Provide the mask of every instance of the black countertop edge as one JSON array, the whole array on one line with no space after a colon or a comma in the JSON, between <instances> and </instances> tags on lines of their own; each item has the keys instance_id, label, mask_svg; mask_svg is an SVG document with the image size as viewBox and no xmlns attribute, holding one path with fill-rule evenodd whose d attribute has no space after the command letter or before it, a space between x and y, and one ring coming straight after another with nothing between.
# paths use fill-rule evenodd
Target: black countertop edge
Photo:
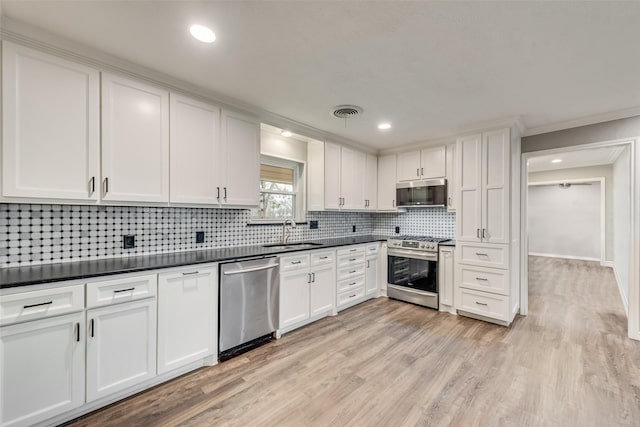
<instances>
[{"instance_id":1,"label":"black countertop edge","mask_svg":"<svg viewBox=\"0 0 640 427\"><path fill-rule=\"evenodd\" d=\"M453 240L449 240L442 242L439 243L440 246L451 246L455 247L456 245L456 241L452 239Z\"/></svg>"},{"instance_id":2,"label":"black countertop edge","mask_svg":"<svg viewBox=\"0 0 640 427\"><path fill-rule=\"evenodd\" d=\"M70 262L19 267L0 268L0 289L89 278L112 275L170 268L207 263L222 262L246 258L272 256L285 253L329 248L357 244L363 244L378 241L385 241L391 236L377 235L359 235L350 237L311 240L307 242L319 243L319 246L287 249L277 248L266 248L260 245L197 250L190 251L131 257L123 257L74 262Z\"/></svg>"}]
</instances>

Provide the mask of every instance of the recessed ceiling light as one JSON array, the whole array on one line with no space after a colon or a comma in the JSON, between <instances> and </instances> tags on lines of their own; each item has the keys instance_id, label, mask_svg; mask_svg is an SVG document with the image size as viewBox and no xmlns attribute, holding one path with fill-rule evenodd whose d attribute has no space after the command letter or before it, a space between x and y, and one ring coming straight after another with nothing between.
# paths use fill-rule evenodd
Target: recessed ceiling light
<instances>
[{"instance_id":1,"label":"recessed ceiling light","mask_svg":"<svg viewBox=\"0 0 640 427\"><path fill-rule=\"evenodd\" d=\"M283 130L281 133L282 136L285 137L290 137L292 136L292 132L287 130Z\"/></svg>"},{"instance_id":2,"label":"recessed ceiling light","mask_svg":"<svg viewBox=\"0 0 640 427\"><path fill-rule=\"evenodd\" d=\"M391 128L391 124L389 123L382 123L378 124L378 129L383 130L387 130Z\"/></svg>"},{"instance_id":3,"label":"recessed ceiling light","mask_svg":"<svg viewBox=\"0 0 640 427\"><path fill-rule=\"evenodd\" d=\"M202 42L211 43L215 41L216 37L213 31L207 27L200 25L192 25L190 28L190 32L193 37Z\"/></svg>"},{"instance_id":4,"label":"recessed ceiling light","mask_svg":"<svg viewBox=\"0 0 640 427\"><path fill-rule=\"evenodd\" d=\"M562 161L562 159L555 159L551 160L551 163L561 163Z\"/></svg>"}]
</instances>

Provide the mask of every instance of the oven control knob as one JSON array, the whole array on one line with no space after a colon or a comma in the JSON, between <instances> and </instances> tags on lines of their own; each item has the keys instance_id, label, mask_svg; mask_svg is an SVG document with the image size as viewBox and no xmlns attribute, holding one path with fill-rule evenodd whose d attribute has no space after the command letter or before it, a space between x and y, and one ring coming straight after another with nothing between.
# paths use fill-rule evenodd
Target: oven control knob
<instances>
[{"instance_id":1,"label":"oven control knob","mask_svg":"<svg viewBox=\"0 0 640 427\"><path fill-rule=\"evenodd\" d=\"M429 245L429 249L434 249L434 245Z\"/></svg>"}]
</instances>

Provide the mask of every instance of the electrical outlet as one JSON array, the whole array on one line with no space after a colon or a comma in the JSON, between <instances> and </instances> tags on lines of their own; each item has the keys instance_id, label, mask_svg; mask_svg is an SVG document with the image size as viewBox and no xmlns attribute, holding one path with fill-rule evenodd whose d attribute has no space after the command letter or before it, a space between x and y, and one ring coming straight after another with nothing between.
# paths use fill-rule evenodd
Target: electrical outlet
<instances>
[{"instance_id":1,"label":"electrical outlet","mask_svg":"<svg viewBox=\"0 0 640 427\"><path fill-rule=\"evenodd\" d=\"M310 228L311 229L317 229L319 228L318 221L316 220L312 220L309 222Z\"/></svg>"},{"instance_id":2,"label":"electrical outlet","mask_svg":"<svg viewBox=\"0 0 640 427\"><path fill-rule=\"evenodd\" d=\"M352 225L352 232L356 232L356 225Z\"/></svg>"},{"instance_id":3,"label":"electrical outlet","mask_svg":"<svg viewBox=\"0 0 640 427\"><path fill-rule=\"evenodd\" d=\"M196 243L204 243L205 239L205 233L202 231L196 231Z\"/></svg>"},{"instance_id":4,"label":"electrical outlet","mask_svg":"<svg viewBox=\"0 0 640 427\"><path fill-rule=\"evenodd\" d=\"M400 233L400 228L401 227L397 226L395 228L395 233Z\"/></svg>"},{"instance_id":5,"label":"electrical outlet","mask_svg":"<svg viewBox=\"0 0 640 427\"><path fill-rule=\"evenodd\" d=\"M124 249L128 249L135 248L135 235L124 235L123 238L123 247Z\"/></svg>"}]
</instances>

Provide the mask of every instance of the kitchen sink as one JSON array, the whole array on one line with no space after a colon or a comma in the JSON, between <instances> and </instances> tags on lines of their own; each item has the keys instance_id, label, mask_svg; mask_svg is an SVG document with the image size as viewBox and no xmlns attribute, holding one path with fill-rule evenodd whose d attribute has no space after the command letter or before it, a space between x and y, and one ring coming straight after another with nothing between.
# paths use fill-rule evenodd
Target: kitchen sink
<instances>
[{"instance_id":1,"label":"kitchen sink","mask_svg":"<svg viewBox=\"0 0 640 427\"><path fill-rule=\"evenodd\" d=\"M281 249L288 249L305 248L309 248L313 247L322 246L322 243L304 242L299 242L295 243L280 243L261 245L266 248Z\"/></svg>"}]
</instances>

